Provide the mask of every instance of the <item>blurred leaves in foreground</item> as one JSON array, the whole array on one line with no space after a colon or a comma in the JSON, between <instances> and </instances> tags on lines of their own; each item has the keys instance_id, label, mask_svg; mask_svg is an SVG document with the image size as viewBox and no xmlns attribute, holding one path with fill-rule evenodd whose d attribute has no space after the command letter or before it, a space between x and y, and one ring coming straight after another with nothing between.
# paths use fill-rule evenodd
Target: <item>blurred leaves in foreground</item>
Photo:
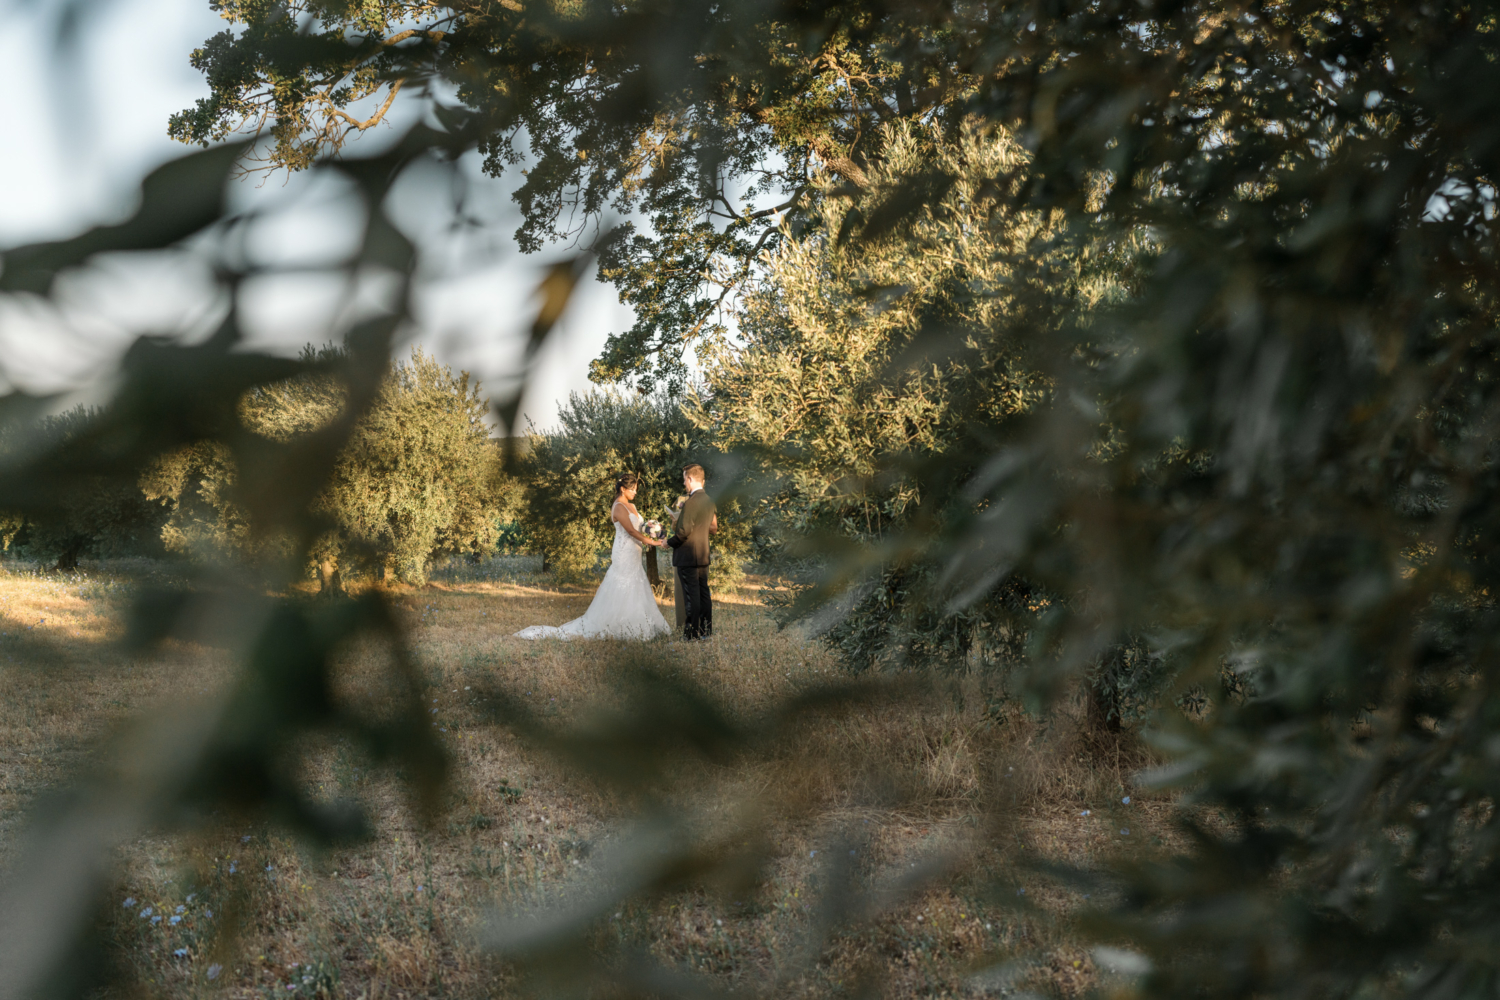
<instances>
[{"instance_id":1,"label":"blurred leaves in foreground","mask_svg":"<svg viewBox=\"0 0 1500 1000\"><path fill-rule=\"evenodd\" d=\"M952 351L1038 388L1023 408L967 404L940 448L915 427L852 473L878 487L901 482L900 517L875 534L850 524L824 538L835 580L906 571L917 586L887 586L889 621L940 623L1024 590L956 639L944 656L1005 669L1015 696L1039 708L1087 675L1149 667L1156 708L1142 724L1165 762L1145 780L1181 791L1181 822L1194 846L1168 861L1079 874L1116 889L1078 919L1151 996L1468 996L1495 993L1500 922L1495 866L1500 727L1495 594L1500 587L1495 206L1500 137L1500 27L1493 4L1419 3L698 3L303 6L225 8L247 28L200 55L217 88L209 104L173 125L188 140L219 138L256 116L255 94L348 97L410 82L425 86L437 127L415 126L382 155L322 157L329 120L277 104L272 151L283 165L340 172L361 192L366 224L356 260L397 278L393 309L350 329L333 375L345 384L345 410L319 431L282 443L251 434L234 416L244 392L297 375L300 363L235 349L234 274L225 274L226 326L199 346L146 338L125 358L118 396L87 433L18 452L0 477L0 508L44 512L98 477L132 477L166 450L215 440L237 456L253 530L280 532L302 556L326 528L312 506L358 417L369 409L407 313L416 251L384 211L390 183L416 159L480 148L497 172L517 163L523 135L537 160L521 192L524 242L578 235L612 203L650 215L653 233L599 244L606 272L624 283L643 318L595 367L602 377L680 378L680 346L715 329L714 308L756 276L761 251L787 245L830 273L862 254L871 275L844 274L838 300L874 314L900 299L884 247L955 259L912 275L942 282L887 346L891 372L927 352ZM419 712L378 730L346 717L322 695L319 652L385 621L376 604L314 614L249 587L233 565L138 611L142 637L210 630L234 646L247 678L222 714L158 725L121 780L82 784L73 805L38 819L37 849L18 858L0 908L0 993L30 995L72 962L113 845L180 807L263 809L329 838L355 828L301 808L269 763L295 727L342 724L386 748L420 790L431 789L439 763ZM62 243L7 252L0 289L35 295L90 254L223 236L222 186L242 149L223 146L162 168L132 221ZM975 140L1015 145L975 177L970 159L899 157L917 119L950 151ZM730 737L706 707L663 696L663 730L711 749ZM629 994L707 992L708 985L667 975L630 979L608 964L596 972ZM1122 294L1073 297L1066 278L1104 261ZM629 727L609 732L585 756L655 752ZM245 732L245 706L274 705L279 724ZM337 82L353 72L355 90L283 87L288 79ZM727 183L764 181L748 209ZM1016 624L1025 642L994 642L988 630ZM862 391L882 380L866 370L839 376ZM890 378L891 400L911 405L905 376ZM978 207L971 226L944 226L946 215ZM582 929L599 911L584 905L564 927ZM591 968L547 951L553 970ZM762 316L799 304L762 298ZM559 311L550 297L538 341Z\"/></svg>"}]
</instances>

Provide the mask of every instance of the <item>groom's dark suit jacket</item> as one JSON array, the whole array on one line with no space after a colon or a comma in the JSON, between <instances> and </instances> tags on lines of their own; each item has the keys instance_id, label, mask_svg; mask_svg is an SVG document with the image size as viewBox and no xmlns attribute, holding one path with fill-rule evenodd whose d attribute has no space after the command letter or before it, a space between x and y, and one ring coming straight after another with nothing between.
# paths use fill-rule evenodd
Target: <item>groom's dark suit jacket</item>
<instances>
[{"instance_id":1,"label":"groom's dark suit jacket","mask_svg":"<svg viewBox=\"0 0 1500 1000\"><path fill-rule=\"evenodd\" d=\"M706 567L711 565L709 535L716 509L714 504L705 491L700 489L689 497L678 518L673 535L668 538L668 545L674 550L671 564L675 567Z\"/></svg>"}]
</instances>

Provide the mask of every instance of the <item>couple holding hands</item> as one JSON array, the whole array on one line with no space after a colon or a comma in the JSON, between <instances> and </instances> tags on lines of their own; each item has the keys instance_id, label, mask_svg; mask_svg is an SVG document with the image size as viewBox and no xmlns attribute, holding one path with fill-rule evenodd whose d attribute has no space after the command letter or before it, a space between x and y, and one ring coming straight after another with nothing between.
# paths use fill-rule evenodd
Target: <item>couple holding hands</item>
<instances>
[{"instance_id":1,"label":"couple holding hands","mask_svg":"<svg viewBox=\"0 0 1500 1000\"><path fill-rule=\"evenodd\" d=\"M619 477L610 516L616 531L610 566L585 615L559 626L530 626L514 634L521 638L614 638L649 639L673 631L658 608L641 560L642 546L671 547L677 597L685 611L684 638L691 640L709 637L712 632L712 606L708 578L710 560L710 535L717 531L716 507L704 489L706 473L696 462L682 468L686 500L670 512L674 531L664 539L649 537L643 530L647 523L633 505L640 479L632 473Z\"/></svg>"}]
</instances>

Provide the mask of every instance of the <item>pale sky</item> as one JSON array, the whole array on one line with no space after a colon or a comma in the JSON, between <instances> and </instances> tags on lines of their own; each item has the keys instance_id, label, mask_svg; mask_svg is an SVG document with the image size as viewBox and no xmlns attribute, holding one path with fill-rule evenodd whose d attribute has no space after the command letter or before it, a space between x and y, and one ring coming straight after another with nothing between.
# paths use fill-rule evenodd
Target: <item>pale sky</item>
<instances>
[{"instance_id":1,"label":"pale sky","mask_svg":"<svg viewBox=\"0 0 1500 1000\"><path fill-rule=\"evenodd\" d=\"M46 44L53 36L54 4L10 5L9 29L0 38L0 128L6 154L0 157L0 246L71 236L92 225L117 221L129 213L140 176L188 148L166 138L166 119L208 93L202 76L187 63L191 51L227 25L201 0L98 0L87 18L72 72L59 73ZM179 259L151 264L114 260L69 283L66 308L60 313L31 301L0 306L0 354L7 379L30 390L82 390L84 398L100 398L97 380L137 335L204 324L208 308L202 275ZM503 188L466 165L496 223L491 232L446 255L442 280L432 283L418 305L423 327L417 342L451 365L473 371L497 394L504 376L516 370L521 339L534 311L529 296L543 266L564 252L522 256L509 238L519 219ZM542 429L555 425L557 406L572 391L588 390L587 367L611 332L628 327L631 314L608 285L588 281L547 346L522 408ZM239 183L233 195L242 206L264 208L274 217L255 234L252 251L264 259L314 260L338 252L344 230L335 191L300 176ZM325 282L300 278L262 282L252 290L247 323L253 343L289 353L316 336L338 301L338 291ZM407 185L398 224L420 239L424 220L434 218L447 189L415 176Z\"/></svg>"}]
</instances>

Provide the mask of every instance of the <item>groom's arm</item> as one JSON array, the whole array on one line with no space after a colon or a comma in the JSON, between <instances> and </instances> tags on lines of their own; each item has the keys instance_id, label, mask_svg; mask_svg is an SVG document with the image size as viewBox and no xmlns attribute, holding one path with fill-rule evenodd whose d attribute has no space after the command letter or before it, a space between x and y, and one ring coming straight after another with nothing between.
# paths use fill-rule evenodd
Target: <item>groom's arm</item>
<instances>
[{"instance_id":1,"label":"groom's arm","mask_svg":"<svg viewBox=\"0 0 1500 1000\"><path fill-rule=\"evenodd\" d=\"M667 544L674 549L678 548L686 541L692 521L690 514L691 500L688 501L678 513L674 523L674 530L667 540Z\"/></svg>"}]
</instances>

